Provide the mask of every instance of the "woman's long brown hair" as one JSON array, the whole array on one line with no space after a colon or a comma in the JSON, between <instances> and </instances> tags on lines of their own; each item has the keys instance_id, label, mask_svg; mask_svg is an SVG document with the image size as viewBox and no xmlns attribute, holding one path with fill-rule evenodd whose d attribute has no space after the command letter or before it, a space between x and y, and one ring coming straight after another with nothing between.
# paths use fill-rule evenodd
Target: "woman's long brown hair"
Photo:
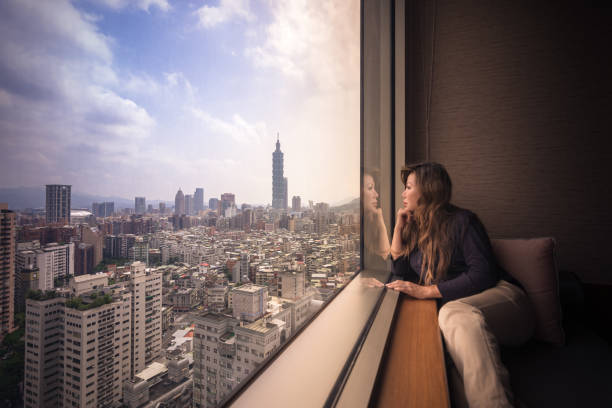
<instances>
[{"instance_id":1,"label":"woman's long brown hair","mask_svg":"<svg viewBox=\"0 0 612 408\"><path fill-rule=\"evenodd\" d=\"M401 178L404 184L410 174L414 174L421 196L417 203L417 207L411 217L411 222L407 222L401 232L402 244L406 257L416 246L420 249L422 256L422 268L425 272L424 276L420 273L422 283L428 285L437 283L444 277L450 264L453 245L453 219L452 214L455 207L450 204L452 192L452 182L445 168L440 164L432 162L424 162L404 166L401 171Z\"/></svg>"}]
</instances>

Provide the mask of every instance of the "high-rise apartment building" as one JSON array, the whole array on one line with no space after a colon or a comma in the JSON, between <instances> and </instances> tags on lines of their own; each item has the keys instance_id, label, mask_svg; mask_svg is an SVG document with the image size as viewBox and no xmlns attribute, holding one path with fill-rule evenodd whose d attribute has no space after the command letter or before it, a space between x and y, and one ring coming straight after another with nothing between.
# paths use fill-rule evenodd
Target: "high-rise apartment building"
<instances>
[{"instance_id":1,"label":"high-rise apartment building","mask_svg":"<svg viewBox=\"0 0 612 408\"><path fill-rule=\"evenodd\" d=\"M239 325L239 321L228 315L211 312L207 312L197 318L194 334L194 371L193 408L200 408L216 407L223 398L227 396L236 385L245 378L267 357L279 347L281 338L280 331L284 323L278 319L270 322L263 318L251 323Z\"/></svg>"},{"instance_id":2,"label":"high-rise apartment building","mask_svg":"<svg viewBox=\"0 0 612 408\"><path fill-rule=\"evenodd\" d=\"M8 204L4 203L0 203L0 340L7 334L14 330L15 282L15 227L15 212L8 210Z\"/></svg>"},{"instance_id":3,"label":"high-rise apartment building","mask_svg":"<svg viewBox=\"0 0 612 408\"><path fill-rule=\"evenodd\" d=\"M202 188L196 188L194 196L194 203L193 208L194 212L196 215L201 211L204 209L204 189Z\"/></svg>"},{"instance_id":4,"label":"high-rise apartment building","mask_svg":"<svg viewBox=\"0 0 612 408\"><path fill-rule=\"evenodd\" d=\"M179 187L179 189L175 196L175 215L184 215L185 213L185 197L181 189Z\"/></svg>"},{"instance_id":5,"label":"high-rise apartment building","mask_svg":"<svg viewBox=\"0 0 612 408\"><path fill-rule=\"evenodd\" d=\"M130 353L131 293L122 287L114 289L105 288L105 292L95 291L82 294L68 301L53 294L26 300L26 329L24 403L25 408L119 406L123 395L122 384L131 378Z\"/></svg>"},{"instance_id":6,"label":"high-rise apartment building","mask_svg":"<svg viewBox=\"0 0 612 408\"><path fill-rule=\"evenodd\" d=\"M108 286L108 276L103 273L73 277L70 282L70 298L59 297L55 292L41 292L26 301L26 335L25 374L25 407L80 407L121 406L121 401L125 402L123 385L161 355L161 338L162 281L161 274L146 270L143 263L136 262L131 265L130 280Z\"/></svg>"},{"instance_id":7,"label":"high-rise apartment building","mask_svg":"<svg viewBox=\"0 0 612 408\"><path fill-rule=\"evenodd\" d=\"M159 205L159 211L161 215L165 214L166 208L166 204L162 202L160 202Z\"/></svg>"},{"instance_id":8,"label":"high-rise apartment building","mask_svg":"<svg viewBox=\"0 0 612 408\"><path fill-rule=\"evenodd\" d=\"M38 285L40 290L50 290L54 288L56 282L69 279L69 277L74 276L74 264L75 244L71 242L66 244L50 243L39 249L35 250L36 254L36 265L39 269L39 280Z\"/></svg>"},{"instance_id":9,"label":"high-rise apartment building","mask_svg":"<svg viewBox=\"0 0 612 408\"><path fill-rule=\"evenodd\" d=\"M131 364L132 376L141 371L156 358L160 356L162 343L162 320L161 316L162 302L162 277L161 273L147 271L143 262L133 262L129 285L132 294L131 303L132 317L131 342Z\"/></svg>"},{"instance_id":10,"label":"high-rise apartment building","mask_svg":"<svg viewBox=\"0 0 612 408\"><path fill-rule=\"evenodd\" d=\"M17 312L25 312L25 297L28 291L39 289L38 285L39 271L38 266L37 268L36 253L32 250L17 250L15 258L15 307Z\"/></svg>"},{"instance_id":11,"label":"high-rise apartment building","mask_svg":"<svg viewBox=\"0 0 612 408\"><path fill-rule=\"evenodd\" d=\"M300 196L293 196L292 199L292 211L297 212L301 210L301 200Z\"/></svg>"},{"instance_id":12,"label":"high-rise apartment building","mask_svg":"<svg viewBox=\"0 0 612 408\"><path fill-rule=\"evenodd\" d=\"M146 210L146 198L144 197L135 197L135 214L140 215L145 214Z\"/></svg>"},{"instance_id":13,"label":"high-rise apartment building","mask_svg":"<svg viewBox=\"0 0 612 408\"><path fill-rule=\"evenodd\" d=\"M235 353L234 348L235 338L233 329L239 322L230 316L212 312L208 312L196 318L193 345L194 369L193 378L193 408L200 408L216 407L221 398L229 393L235 384L233 376L227 377L227 369L222 371L221 362L225 367L226 360L233 360ZM223 383L221 379L222 373L224 377Z\"/></svg>"},{"instance_id":14,"label":"high-rise apartment building","mask_svg":"<svg viewBox=\"0 0 612 408\"><path fill-rule=\"evenodd\" d=\"M276 150L273 153L273 166L272 177L273 175L272 184L272 207L278 209L287 209L287 195L286 190L287 182L285 177L284 179L284 155L280 148L280 142L277 134Z\"/></svg>"},{"instance_id":15,"label":"high-rise apartment building","mask_svg":"<svg viewBox=\"0 0 612 408\"><path fill-rule=\"evenodd\" d=\"M48 299L34 300L26 299L26 321L25 336L28 340L26 341L24 358L25 362L24 369L24 407L31 408L60 407L63 399L63 370L65 361L63 357L64 349L63 344L65 327L64 326L64 312L66 299L54 296Z\"/></svg>"},{"instance_id":16,"label":"high-rise apartment building","mask_svg":"<svg viewBox=\"0 0 612 408\"><path fill-rule=\"evenodd\" d=\"M46 223L63 223L70 224L71 193L71 185L46 185Z\"/></svg>"}]
</instances>

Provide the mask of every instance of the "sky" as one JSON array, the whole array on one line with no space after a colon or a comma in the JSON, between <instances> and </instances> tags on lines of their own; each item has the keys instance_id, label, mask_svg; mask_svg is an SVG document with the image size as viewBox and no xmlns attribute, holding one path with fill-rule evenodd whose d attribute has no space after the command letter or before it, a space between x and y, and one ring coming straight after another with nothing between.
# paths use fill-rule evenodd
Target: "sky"
<instances>
[{"instance_id":1,"label":"sky","mask_svg":"<svg viewBox=\"0 0 612 408\"><path fill-rule=\"evenodd\" d=\"M226 192L235 193L237 203L271 204L272 186L272 154L278 134L284 155L289 199L296 194L306 201L336 203L359 196L359 8L358 0L44 0L4 0L0 2L0 187L39 186L46 184L71 184L74 191L104 196L144 196L151 200L173 200L178 188L191 195L197 186L205 189L205 201Z\"/></svg>"}]
</instances>

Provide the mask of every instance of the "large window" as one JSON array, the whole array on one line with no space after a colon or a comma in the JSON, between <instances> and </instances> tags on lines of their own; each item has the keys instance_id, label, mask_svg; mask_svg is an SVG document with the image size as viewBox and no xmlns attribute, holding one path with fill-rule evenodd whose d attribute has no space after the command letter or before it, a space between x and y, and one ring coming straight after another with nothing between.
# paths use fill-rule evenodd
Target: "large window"
<instances>
[{"instance_id":1,"label":"large window","mask_svg":"<svg viewBox=\"0 0 612 408\"><path fill-rule=\"evenodd\" d=\"M335 350L335 362L342 370L382 291L351 284L360 270L386 274L384 244L391 219L388 172L380 163L389 146L388 128L380 135L385 151L363 161L360 125L360 3L356 0L311 1L157 0L148 1L62 0L56 2L8 1L0 6L2 37L0 48L0 132L2 136L0 187L12 187L25 198L9 204L19 212L18 246L19 282L41 290L78 291L130 290L134 292L130 336L130 374L119 382L141 381L148 384L150 399L162 401L169 389L190 388L195 407L216 406L253 379L282 351L290 355L289 346L306 325L313 330L324 311L342 308L344 317L332 331L318 336L318 347ZM376 197L364 215L365 185L360 166L366 164ZM103 273L92 283L69 278ZM140 382L124 393L139 400ZM62 263L50 252L62 242ZM38 195L45 187L66 193ZM354 303L351 296L362 292L363 300ZM331 383L339 377L332 369ZM341 336L350 327L348 340Z\"/></svg>"},{"instance_id":2,"label":"large window","mask_svg":"<svg viewBox=\"0 0 612 408\"><path fill-rule=\"evenodd\" d=\"M403 2L366 1L361 3L361 148L360 163L361 191L361 272L308 326L262 373L228 401L237 406L247 406L254 401L265 401L274 406L350 406L355 401L367 405L375 379L397 296L371 284L372 279L387 283L390 273L388 250L393 226L395 209L401 192L401 183L396 176L404 162L404 112L405 108L403 82L400 78L404 76L404 11ZM352 398L342 398L345 391L352 394ZM270 391L275 395L271 400L267 399Z\"/></svg>"}]
</instances>

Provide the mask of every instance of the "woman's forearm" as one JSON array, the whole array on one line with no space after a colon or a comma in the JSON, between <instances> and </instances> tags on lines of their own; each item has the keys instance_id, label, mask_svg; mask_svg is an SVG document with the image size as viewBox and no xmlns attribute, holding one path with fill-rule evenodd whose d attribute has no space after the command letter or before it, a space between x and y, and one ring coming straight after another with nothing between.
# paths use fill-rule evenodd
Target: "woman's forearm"
<instances>
[{"instance_id":1,"label":"woman's forearm","mask_svg":"<svg viewBox=\"0 0 612 408\"><path fill-rule=\"evenodd\" d=\"M402 255L403 251L401 239L401 226L398 224L395 225L394 231L390 250L392 258L395 260L396 259Z\"/></svg>"},{"instance_id":2,"label":"woman's forearm","mask_svg":"<svg viewBox=\"0 0 612 408\"><path fill-rule=\"evenodd\" d=\"M379 254L384 260L388 257L390 250L390 246L386 227L382 218L379 223L379 228L380 230L378 235L379 237L378 247L379 249Z\"/></svg>"}]
</instances>

